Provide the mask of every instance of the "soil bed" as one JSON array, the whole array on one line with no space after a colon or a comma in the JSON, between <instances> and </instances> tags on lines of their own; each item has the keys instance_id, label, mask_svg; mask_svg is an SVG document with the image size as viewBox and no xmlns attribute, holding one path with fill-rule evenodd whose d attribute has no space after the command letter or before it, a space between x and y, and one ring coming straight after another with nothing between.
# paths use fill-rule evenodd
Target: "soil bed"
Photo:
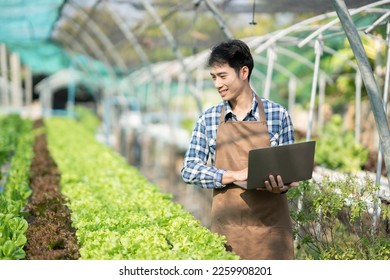
<instances>
[{"instance_id":1,"label":"soil bed","mask_svg":"<svg viewBox=\"0 0 390 280\"><path fill-rule=\"evenodd\" d=\"M26 233L27 243L24 249L26 253L26 259L45 260L57 260L61 259L68 260L79 258L79 248L75 234L75 230L72 226L70 211L66 205L66 200L62 195L60 191L60 173L48 150L47 145L46 135L43 130L35 137L34 148L34 155L30 170L30 187L33 191L26 209L29 214L27 218L29 225ZM34 122L34 129L44 128L44 124L41 119Z\"/></svg>"}]
</instances>

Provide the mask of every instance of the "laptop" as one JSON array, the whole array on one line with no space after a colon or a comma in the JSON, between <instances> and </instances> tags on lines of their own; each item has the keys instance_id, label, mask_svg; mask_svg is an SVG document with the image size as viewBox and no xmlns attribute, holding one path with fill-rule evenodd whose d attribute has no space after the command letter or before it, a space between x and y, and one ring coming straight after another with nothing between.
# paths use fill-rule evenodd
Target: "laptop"
<instances>
[{"instance_id":1,"label":"laptop","mask_svg":"<svg viewBox=\"0 0 390 280\"><path fill-rule=\"evenodd\" d=\"M247 181L238 181L232 183L244 189L266 188L264 182L269 179L269 175L281 176L284 184L288 184L294 182L311 179L314 165L315 141L308 141L304 142L298 142L291 144L269 147L253 149L249 151L248 160L248 177Z\"/></svg>"}]
</instances>

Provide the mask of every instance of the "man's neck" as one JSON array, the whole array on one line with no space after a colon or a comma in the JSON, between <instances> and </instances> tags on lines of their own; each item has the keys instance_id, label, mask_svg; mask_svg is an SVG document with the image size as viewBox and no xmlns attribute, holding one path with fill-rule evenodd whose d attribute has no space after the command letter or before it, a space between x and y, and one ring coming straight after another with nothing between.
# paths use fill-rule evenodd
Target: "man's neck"
<instances>
[{"instance_id":1,"label":"man's neck","mask_svg":"<svg viewBox=\"0 0 390 280\"><path fill-rule=\"evenodd\" d=\"M235 99L229 101L231 108L233 112L237 117L238 120L241 120L245 118L248 112L249 112L252 105L253 97L253 93L251 89L245 91L241 94Z\"/></svg>"}]
</instances>

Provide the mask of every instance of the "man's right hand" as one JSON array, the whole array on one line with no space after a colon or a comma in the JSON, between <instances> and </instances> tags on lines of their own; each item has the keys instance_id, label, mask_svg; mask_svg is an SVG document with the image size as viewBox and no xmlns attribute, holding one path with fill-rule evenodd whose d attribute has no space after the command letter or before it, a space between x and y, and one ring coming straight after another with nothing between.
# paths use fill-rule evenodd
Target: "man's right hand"
<instances>
[{"instance_id":1,"label":"man's right hand","mask_svg":"<svg viewBox=\"0 0 390 280\"><path fill-rule=\"evenodd\" d=\"M224 185L232 183L236 181L246 181L248 176L248 168L243 169L238 171L231 171L229 170L225 172L222 178L222 184L224 184Z\"/></svg>"}]
</instances>

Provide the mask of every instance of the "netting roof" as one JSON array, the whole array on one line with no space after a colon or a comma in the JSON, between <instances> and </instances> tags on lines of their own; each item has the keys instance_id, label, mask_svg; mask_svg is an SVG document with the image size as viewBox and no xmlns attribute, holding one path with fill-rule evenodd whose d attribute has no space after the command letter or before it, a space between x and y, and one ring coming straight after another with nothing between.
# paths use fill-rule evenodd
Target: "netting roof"
<instances>
[{"instance_id":1,"label":"netting roof","mask_svg":"<svg viewBox=\"0 0 390 280\"><path fill-rule=\"evenodd\" d=\"M53 26L58 19L60 9L63 4L64 0L50 0L20 1L0 1L0 42L4 42L12 52L16 52L20 54L23 62L31 66L36 71L53 72L64 67L69 63L69 59L67 53L60 47L54 43L49 41ZM46 63L41 63L44 57Z\"/></svg>"},{"instance_id":2,"label":"netting roof","mask_svg":"<svg viewBox=\"0 0 390 280\"><path fill-rule=\"evenodd\" d=\"M61 10L67 1L61 0L35 0L33 1L19 0L10 1L6 0L0 0L0 43L5 43L9 52L15 52L19 54L21 59L24 64L29 66L34 73L41 73L50 74L70 66L72 61L70 50L59 42L53 39L52 35L56 24L61 17ZM100 63L99 67L99 71L103 73L107 72L104 65ZM94 69L99 61L94 61ZM89 58L85 57L81 59L87 60ZM79 56L78 61L81 61Z\"/></svg>"},{"instance_id":3,"label":"netting roof","mask_svg":"<svg viewBox=\"0 0 390 280\"><path fill-rule=\"evenodd\" d=\"M320 13L332 9L331 1L312 0L306 1L299 1L299 6L292 0L254 1L249 0L181 1L91 0L86 1L68 0L36 0L32 1L24 0L0 0L0 43L5 43L9 51L19 53L23 63L31 68L34 73L43 73L50 74L76 64L85 71L114 76L119 73L128 73L141 65L156 61L157 57L176 58L173 49L183 46L194 45L193 49L206 48L211 45L210 39L221 40L227 36L220 29L217 34L210 34L208 39L204 39L208 30L202 30L203 34L194 27L203 11L213 12L216 20L210 23L211 28L218 29L218 20L227 14L273 13L300 12ZM174 30L176 13L188 15L190 21L181 29ZM160 20L167 30L161 30L166 39L157 41L153 38ZM347 5L352 8L377 1L361 0L348 0ZM191 33L191 37L183 36L187 33ZM148 36L141 36L144 32ZM176 46L172 42L176 40ZM173 25L168 24L170 20Z\"/></svg>"},{"instance_id":4,"label":"netting roof","mask_svg":"<svg viewBox=\"0 0 390 280\"><path fill-rule=\"evenodd\" d=\"M40 0L30 1L16 0L14 1L1 1L0 17L1 21L0 31L1 29L0 37L2 41L17 41L40 40L44 40L50 37L53 26L59 17L60 9L63 4L64 0Z\"/></svg>"}]
</instances>

